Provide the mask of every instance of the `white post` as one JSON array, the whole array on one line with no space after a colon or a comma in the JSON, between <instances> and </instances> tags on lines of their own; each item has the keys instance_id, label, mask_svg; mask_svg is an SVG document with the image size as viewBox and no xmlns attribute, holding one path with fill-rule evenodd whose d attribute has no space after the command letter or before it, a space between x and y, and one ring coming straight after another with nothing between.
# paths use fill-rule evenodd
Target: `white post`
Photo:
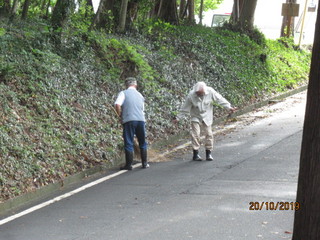
<instances>
[{"instance_id":1,"label":"white post","mask_svg":"<svg viewBox=\"0 0 320 240\"><path fill-rule=\"evenodd\" d=\"M299 44L298 44L300 48L303 32L304 24L306 15L307 9L308 0L305 0L305 5L302 19L301 26L300 34L299 39Z\"/></svg>"}]
</instances>

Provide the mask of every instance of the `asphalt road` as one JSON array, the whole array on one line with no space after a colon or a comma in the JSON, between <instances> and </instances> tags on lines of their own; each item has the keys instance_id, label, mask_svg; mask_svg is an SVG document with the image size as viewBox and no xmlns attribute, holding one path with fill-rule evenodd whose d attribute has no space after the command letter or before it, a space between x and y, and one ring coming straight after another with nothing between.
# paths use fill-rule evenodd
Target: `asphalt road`
<instances>
[{"instance_id":1,"label":"asphalt road","mask_svg":"<svg viewBox=\"0 0 320 240\"><path fill-rule=\"evenodd\" d=\"M215 138L214 162L193 162L189 151L171 155L169 161L152 163L149 169L136 168L132 171L124 173L55 203L30 213L0 226L0 240L130 240L182 240L186 239L207 240L220 240L291 239L292 233L296 191L305 101L305 92L291 97L284 101L237 118L238 121L223 127L231 129ZM280 210L279 202L283 202L283 210Z\"/></svg>"}]
</instances>

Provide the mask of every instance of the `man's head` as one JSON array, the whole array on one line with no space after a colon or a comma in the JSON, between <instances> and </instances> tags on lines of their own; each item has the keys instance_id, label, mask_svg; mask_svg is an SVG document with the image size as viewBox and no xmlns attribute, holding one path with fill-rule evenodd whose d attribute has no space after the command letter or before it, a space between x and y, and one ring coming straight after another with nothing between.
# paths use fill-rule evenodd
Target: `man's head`
<instances>
[{"instance_id":1,"label":"man's head","mask_svg":"<svg viewBox=\"0 0 320 240\"><path fill-rule=\"evenodd\" d=\"M193 87L195 94L196 92L196 95L200 97L205 95L207 87L205 83L203 82L197 82L194 87L194 89Z\"/></svg>"},{"instance_id":2,"label":"man's head","mask_svg":"<svg viewBox=\"0 0 320 240\"><path fill-rule=\"evenodd\" d=\"M133 77L128 77L128 79L127 77L125 81L126 87L134 86L135 88L137 86L137 82L135 78Z\"/></svg>"}]
</instances>

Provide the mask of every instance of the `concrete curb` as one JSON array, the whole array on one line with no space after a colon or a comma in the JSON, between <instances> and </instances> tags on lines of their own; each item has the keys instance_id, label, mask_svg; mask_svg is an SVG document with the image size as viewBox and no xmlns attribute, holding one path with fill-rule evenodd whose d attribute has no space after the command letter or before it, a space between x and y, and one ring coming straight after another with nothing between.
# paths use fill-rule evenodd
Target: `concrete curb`
<instances>
[{"instance_id":1,"label":"concrete curb","mask_svg":"<svg viewBox=\"0 0 320 240\"><path fill-rule=\"evenodd\" d=\"M90 176L93 176L98 173L102 173L106 168L105 166L99 166L92 168L76 174L71 176L67 177L61 181L47 185L36 190L17 197L9 200L0 204L0 216L8 215L8 214L33 203L42 199L44 199L55 193L72 186L74 184L78 183L82 181Z\"/></svg>"},{"instance_id":2,"label":"concrete curb","mask_svg":"<svg viewBox=\"0 0 320 240\"><path fill-rule=\"evenodd\" d=\"M0 204L0 216L4 216L9 214L19 209L30 205L35 202L48 197L53 194L68 188L77 183L80 183L89 177L93 177L96 175L101 175L106 173L105 170L110 170L116 166L107 166L101 165L84 171L68 177L59 182L47 185L34 191L9 200ZM306 85L279 95L273 97L251 105L239 110L230 117L235 117L252 111L257 108L268 105L270 102L280 100L292 95L299 93L307 89L307 85ZM178 135L171 138L173 139L168 139L155 143L152 149L156 149L158 145L159 146L167 144L187 135L187 130ZM225 115L214 120L214 126L226 120L229 116ZM181 144L183 145L178 146L173 149L162 154L164 156L179 149L183 148L187 146L186 144ZM119 161L115 161L116 163Z\"/></svg>"}]
</instances>

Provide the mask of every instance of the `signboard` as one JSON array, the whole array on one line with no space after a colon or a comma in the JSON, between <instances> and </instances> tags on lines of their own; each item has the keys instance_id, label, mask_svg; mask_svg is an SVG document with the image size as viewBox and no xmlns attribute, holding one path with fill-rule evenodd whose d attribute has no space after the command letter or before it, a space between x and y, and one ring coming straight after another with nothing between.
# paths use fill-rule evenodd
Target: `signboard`
<instances>
[{"instance_id":1,"label":"signboard","mask_svg":"<svg viewBox=\"0 0 320 240\"><path fill-rule=\"evenodd\" d=\"M308 7L308 12L315 12L316 10L316 4L312 3L310 3Z\"/></svg>"},{"instance_id":2,"label":"signboard","mask_svg":"<svg viewBox=\"0 0 320 240\"><path fill-rule=\"evenodd\" d=\"M231 16L230 14L214 14L212 20L211 27L220 27L226 22L228 22Z\"/></svg>"},{"instance_id":3,"label":"signboard","mask_svg":"<svg viewBox=\"0 0 320 240\"><path fill-rule=\"evenodd\" d=\"M299 4L293 3L283 3L282 6L282 16L294 17L299 16Z\"/></svg>"}]
</instances>

